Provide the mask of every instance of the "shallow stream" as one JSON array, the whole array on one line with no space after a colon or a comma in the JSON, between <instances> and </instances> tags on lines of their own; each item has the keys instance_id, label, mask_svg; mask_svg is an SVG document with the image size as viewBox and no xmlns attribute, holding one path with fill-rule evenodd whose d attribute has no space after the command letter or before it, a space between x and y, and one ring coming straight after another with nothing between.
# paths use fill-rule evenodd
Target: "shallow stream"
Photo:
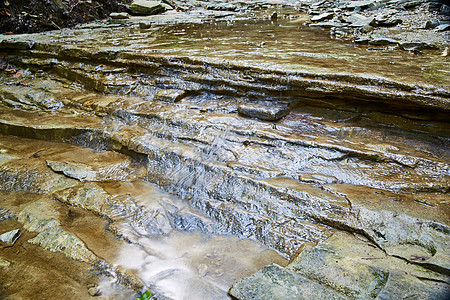
<instances>
[{"instance_id":1,"label":"shallow stream","mask_svg":"<svg viewBox=\"0 0 450 300\"><path fill-rule=\"evenodd\" d=\"M155 25L145 30L143 26L94 25L39 34L6 37L0 36L0 53L9 64L27 71L22 75L0 74L0 221L0 234L17 225L27 233L10 250L0 251L0 257L24 268L24 258L14 258L12 250L21 246L24 257L50 250L81 262L79 275L89 268L95 286L107 297L134 297L149 288L162 299L226 299L231 285L271 263L285 266L295 261L305 248L321 243L339 231L364 237L365 241L391 259L418 265L426 274L422 276L443 290L448 287L448 232L449 218L450 146L449 105L450 62L436 50L426 50L421 56L384 47L355 46L347 41L334 40L322 29L303 26L304 17L299 14L273 21L266 19L230 19L218 22ZM0 290L14 299L28 296L13 283L32 277L0 267ZM50 234L39 240L40 235L54 229L61 230L58 234L80 239L84 255L55 243ZM278 120L262 120L269 108L290 111ZM83 287L78 297L87 296L84 278L67 285ZM242 104L251 105L255 115L242 113ZM44 265L30 272L50 272ZM38 241L31 245L26 240L34 235ZM390 262L375 267L389 269Z\"/></svg>"}]
</instances>

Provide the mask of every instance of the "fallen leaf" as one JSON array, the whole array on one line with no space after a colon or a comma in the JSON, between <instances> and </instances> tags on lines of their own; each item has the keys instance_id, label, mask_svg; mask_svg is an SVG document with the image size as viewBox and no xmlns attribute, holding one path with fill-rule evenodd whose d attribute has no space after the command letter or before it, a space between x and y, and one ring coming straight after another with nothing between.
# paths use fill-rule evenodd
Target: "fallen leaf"
<instances>
[{"instance_id":1,"label":"fallen leaf","mask_svg":"<svg viewBox=\"0 0 450 300\"><path fill-rule=\"evenodd\" d=\"M4 71L8 74L15 74L17 71L14 69L7 69Z\"/></svg>"}]
</instances>

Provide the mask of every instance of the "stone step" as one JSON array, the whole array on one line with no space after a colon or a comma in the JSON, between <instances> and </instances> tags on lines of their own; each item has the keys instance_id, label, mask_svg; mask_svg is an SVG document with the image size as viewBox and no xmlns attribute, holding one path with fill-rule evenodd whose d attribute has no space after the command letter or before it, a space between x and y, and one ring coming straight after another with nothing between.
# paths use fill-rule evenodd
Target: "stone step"
<instances>
[{"instance_id":1,"label":"stone step","mask_svg":"<svg viewBox=\"0 0 450 300\"><path fill-rule=\"evenodd\" d=\"M315 299L349 299L349 298L314 281L289 271L275 264L271 264L251 276L244 279L235 284L229 293L238 299L243 300L257 299L266 300L273 300L296 299L302 300Z\"/></svg>"}]
</instances>

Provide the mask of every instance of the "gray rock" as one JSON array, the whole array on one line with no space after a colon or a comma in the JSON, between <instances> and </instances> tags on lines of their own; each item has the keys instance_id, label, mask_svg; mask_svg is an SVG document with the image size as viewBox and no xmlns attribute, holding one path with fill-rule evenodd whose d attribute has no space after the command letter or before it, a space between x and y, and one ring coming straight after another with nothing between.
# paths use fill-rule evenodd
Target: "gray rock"
<instances>
[{"instance_id":1,"label":"gray rock","mask_svg":"<svg viewBox=\"0 0 450 300\"><path fill-rule=\"evenodd\" d=\"M360 14L356 13L354 13L347 17L344 17L343 19L346 23L350 23L350 26L353 27L361 27L365 26L370 25L373 23L374 19L373 17L366 17Z\"/></svg>"},{"instance_id":2,"label":"gray rock","mask_svg":"<svg viewBox=\"0 0 450 300\"><path fill-rule=\"evenodd\" d=\"M143 30L151 28L152 24L151 22L142 21L138 23L139 29Z\"/></svg>"},{"instance_id":3,"label":"gray rock","mask_svg":"<svg viewBox=\"0 0 450 300\"><path fill-rule=\"evenodd\" d=\"M425 43L421 42L400 42L400 44L399 45L402 50L408 51L423 50L425 47Z\"/></svg>"},{"instance_id":4,"label":"gray rock","mask_svg":"<svg viewBox=\"0 0 450 300\"><path fill-rule=\"evenodd\" d=\"M74 235L70 233L65 231L59 226L48 228L39 233L36 237L28 241L29 243L38 245L47 250L54 252L60 252L69 258L91 264L94 264L98 259L91 251L87 249L83 242Z\"/></svg>"},{"instance_id":5,"label":"gray rock","mask_svg":"<svg viewBox=\"0 0 450 300\"><path fill-rule=\"evenodd\" d=\"M450 15L450 6L446 5L447 4L442 4L441 8L440 9L441 14L448 15L446 16Z\"/></svg>"},{"instance_id":6,"label":"gray rock","mask_svg":"<svg viewBox=\"0 0 450 300\"><path fill-rule=\"evenodd\" d=\"M275 264L271 264L249 277L243 279L234 285L230 291L231 295L241 300L248 300L252 299L269 300L302 299L347 299L346 297L314 281L289 271Z\"/></svg>"},{"instance_id":7,"label":"gray rock","mask_svg":"<svg viewBox=\"0 0 450 300\"><path fill-rule=\"evenodd\" d=\"M14 213L8 210L4 209L0 209L0 221L11 220L17 219Z\"/></svg>"},{"instance_id":8,"label":"gray rock","mask_svg":"<svg viewBox=\"0 0 450 300\"><path fill-rule=\"evenodd\" d=\"M298 257L286 267L289 271L317 281L354 299L404 299L405 295L420 295L419 299L441 299L445 292L446 284L435 284L431 281L446 280L446 276L426 269L416 265L411 265L401 259L389 256L381 250L375 247L371 247L368 241L359 236L359 238L347 233L338 232L328 239L315 247L305 247ZM430 282L418 280L418 277L431 280Z\"/></svg>"},{"instance_id":9,"label":"gray rock","mask_svg":"<svg viewBox=\"0 0 450 300\"><path fill-rule=\"evenodd\" d=\"M416 7L417 6L418 6L425 2L420 0L418 1L411 1L407 2L402 6L406 9L411 9Z\"/></svg>"},{"instance_id":10,"label":"gray rock","mask_svg":"<svg viewBox=\"0 0 450 300\"><path fill-rule=\"evenodd\" d=\"M154 1L136 0L130 5L130 7L131 13L135 15L153 15L161 13L165 11L165 7L158 2Z\"/></svg>"},{"instance_id":11,"label":"gray rock","mask_svg":"<svg viewBox=\"0 0 450 300\"><path fill-rule=\"evenodd\" d=\"M71 178L77 179L81 181L94 181L97 177L97 172L90 166L81 163L69 162L63 162L53 161L47 160L47 164L52 170L56 172L60 172L67 176Z\"/></svg>"},{"instance_id":12,"label":"gray rock","mask_svg":"<svg viewBox=\"0 0 450 300\"><path fill-rule=\"evenodd\" d=\"M380 37L376 38L370 39L368 43L371 45L385 45L394 44L398 44L400 43L396 40L389 38L383 37Z\"/></svg>"},{"instance_id":13,"label":"gray rock","mask_svg":"<svg viewBox=\"0 0 450 300\"><path fill-rule=\"evenodd\" d=\"M355 38L353 42L356 44L364 45L368 44L370 40L369 37L364 36L360 36L360 37Z\"/></svg>"},{"instance_id":14,"label":"gray rock","mask_svg":"<svg viewBox=\"0 0 450 300\"><path fill-rule=\"evenodd\" d=\"M437 20L430 20L426 22L424 28L427 29L431 29L435 28L440 25L440 22Z\"/></svg>"},{"instance_id":15,"label":"gray rock","mask_svg":"<svg viewBox=\"0 0 450 300\"><path fill-rule=\"evenodd\" d=\"M405 273L400 271L391 271L389 275L389 280L383 290L378 294L377 299L381 300L400 299L446 299L448 291L445 286L428 284L414 276Z\"/></svg>"},{"instance_id":16,"label":"gray rock","mask_svg":"<svg viewBox=\"0 0 450 300\"><path fill-rule=\"evenodd\" d=\"M406 215L385 211L372 211L363 207L353 208L358 209L357 218L354 222L360 228L369 236L388 254L393 256L400 257L413 263L424 264L449 272L450 268L450 249L448 249L448 242L450 234L450 227L430 221L420 220Z\"/></svg>"},{"instance_id":17,"label":"gray rock","mask_svg":"<svg viewBox=\"0 0 450 300\"><path fill-rule=\"evenodd\" d=\"M254 103L242 103L238 105L238 111L243 115L256 118L263 120L274 121L278 120L288 115L290 112L289 108L277 106L267 106Z\"/></svg>"},{"instance_id":18,"label":"gray rock","mask_svg":"<svg viewBox=\"0 0 450 300\"><path fill-rule=\"evenodd\" d=\"M311 18L311 21L316 22L320 22L331 19L334 17L334 13L330 12L328 13L323 13L319 15L315 16Z\"/></svg>"},{"instance_id":19,"label":"gray rock","mask_svg":"<svg viewBox=\"0 0 450 300\"><path fill-rule=\"evenodd\" d=\"M377 294L385 285L389 277L389 273L377 267L364 264L350 259L345 256L331 242L324 242L323 244L303 251L297 259L295 263L290 269L307 277L318 281L334 290L341 291L348 296L354 298L367 299L374 298Z\"/></svg>"},{"instance_id":20,"label":"gray rock","mask_svg":"<svg viewBox=\"0 0 450 300\"><path fill-rule=\"evenodd\" d=\"M348 9L352 9L359 10L371 7L371 6L375 5L376 1L351 1L347 4L346 8Z\"/></svg>"},{"instance_id":21,"label":"gray rock","mask_svg":"<svg viewBox=\"0 0 450 300\"><path fill-rule=\"evenodd\" d=\"M429 20L431 21L427 21L424 27L426 29L433 29L441 25L449 25L450 23L450 21L434 20Z\"/></svg>"},{"instance_id":22,"label":"gray rock","mask_svg":"<svg viewBox=\"0 0 450 300\"><path fill-rule=\"evenodd\" d=\"M128 13L124 12L120 12L122 13L111 13L110 16L112 19L128 19L130 17Z\"/></svg>"},{"instance_id":23,"label":"gray rock","mask_svg":"<svg viewBox=\"0 0 450 300\"><path fill-rule=\"evenodd\" d=\"M89 162L89 165L80 161L78 162L69 160L65 161L47 160L46 163L54 172L61 173L68 177L82 181L93 181L116 180L126 180L135 177L128 172L132 169L129 159L122 159L122 157L118 156L111 152L103 152L104 156L103 159L99 159L95 161Z\"/></svg>"},{"instance_id":24,"label":"gray rock","mask_svg":"<svg viewBox=\"0 0 450 300\"><path fill-rule=\"evenodd\" d=\"M363 33L368 33L374 30L374 27L370 25L365 25L361 27L360 32Z\"/></svg>"},{"instance_id":25,"label":"gray rock","mask_svg":"<svg viewBox=\"0 0 450 300\"><path fill-rule=\"evenodd\" d=\"M231 3L210 3L212 4L208 4L206 8L210 10L227 11L237 11L238 9L239 8L235 5Z\"/></svg>"},{"instance_id":26,"label":"gray rock","mask_svg":"<svg viewBox=\"0 0 450 300\"><path fill-rule=\"evenodd\" d=\"M450 24L441 24L439 25L433 29L436 31L446 31L450 30Z\"/></svg>"},{"instance_id":27,"label":"gray rock","mask_svg":"<svg viewBox=\"0 0 450 300\"><path fill-rule=\"evenodd\" d=\"M18 221L23 224L24 228L30 231L40 232L48 228L54 227L59 225L58 214L51 202L47 200L42 199L35 202L29 204L19 213L18 217Z\"/></svg>"},{"instance_id":28,"label":"gray rock","mask_svg":"<svg viewBox=\"0 0 450 300\"><path fill-rule=\"evenodd\" d=\"M398 18L394 16L393 17L389 17L385 18L386 17L376 18L375 20L378 26L383 27L392 27L402 23L404 21L400 18Z\"/></svg>"},{"instance_id":29,"label":"gray rock","mask_svg":"<svg viewBox=\"0 0 450 300\"><path fill-rule=\"evenodd\" d=\"M335 21L330 21L326 22L322 22L311 24L310 25L310 26L315 27L322 27L326 28L339 27L343 24L340 23Z\"/></svg>"},{"instance_id":30,"label":"gray rock","mask_svg":"<svg viewBox=\"0 0 450 300\"><path fill-rule=\"evenodd\" d=\"M14 244L20 236L21 234L19 229L17 229L1 234L0 237L0 241L10 245L14 245Z\"/></svg>"}]
</instances>

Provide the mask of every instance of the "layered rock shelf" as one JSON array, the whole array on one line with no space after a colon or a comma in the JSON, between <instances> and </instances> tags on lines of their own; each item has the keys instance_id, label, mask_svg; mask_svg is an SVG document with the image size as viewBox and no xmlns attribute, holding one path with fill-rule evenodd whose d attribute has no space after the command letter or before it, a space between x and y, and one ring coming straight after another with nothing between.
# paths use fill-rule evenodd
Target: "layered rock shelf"
<instances>
[{"instance_id":1,"label":"layered rock shelf","mask_svg":"<svg viewBox=\"0 0 450 300\"><path fill-rule=\"evenodd\" d=\"M450 89L449 64L441 46L436 49L421 48L423 56L401 50L370 51L370 45L357 45L329 38L329 33L316 26L301 25L309 18L295 6L257 6L253 18L243 17L236 3L216 3L206 10L219 12L219 19L205 22L205 15L186 14L180 3L170 1L161 8L170 10L162 15L132 17L39 34L0 36L0 152L0 293L11 299L40 297L56 298L72 292L80 299L94 297L133 300L149 290L155 299L407 299L445 299L449 295L450 255L449 199L450 181ZM329 1L306 4L314 11L313 22L334 22L335 15L323 10ZM50 287L44 291L19 289L14 279ZM358 11L371 7L376 1L346 1ZM344 21L352 24L362 21L353 13ZM390 8L400 1L378 1ZM175 22L172 14L186 16ZM224 12L232 13L222 21Z\"/></svg>"}]
</instances>

